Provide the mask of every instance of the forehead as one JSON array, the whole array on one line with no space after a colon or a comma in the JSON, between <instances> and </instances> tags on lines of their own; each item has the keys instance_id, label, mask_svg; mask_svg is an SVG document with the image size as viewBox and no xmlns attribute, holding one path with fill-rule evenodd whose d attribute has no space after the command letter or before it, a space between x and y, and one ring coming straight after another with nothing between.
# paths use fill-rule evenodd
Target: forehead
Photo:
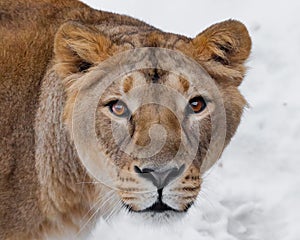
<instances>
[{"instance_id":1,"label":"forehead","mask_svg":"<svg viewBox=\"0 0 300 240\"><path fill-rule=\"evenodd\" d=\"M189 81L188 77L176 73L154 68L155 69L142 69L134 71L122 76L114 81L106 90L102 96L102 100L114 99L118 99L134 101L138 104L142 102L155 103L163 102L178 105L182 102L182 104L186 104L189 99L200 95L204 97L209 97L209 89L203 85L203 86L197 82L196 84ZM200 78L199 82L201 82Z\"/></svg>"},{"instance_id":2,"label":"forehead","mask_svg":"<svg viewBox=\"0 0 300 240\"><path fill-rule=\"evenodd\" d=\"M188 94L190 91L190 84L188 80L184 76L180 76L174 73L159 69L144 69L131 73L124 77L121 81L121 89L123 93L129 93L132 89L142 87L146 85L157 84L165 85L166 89L171 88L183 94Z\"/></svg>"}]
</instances>

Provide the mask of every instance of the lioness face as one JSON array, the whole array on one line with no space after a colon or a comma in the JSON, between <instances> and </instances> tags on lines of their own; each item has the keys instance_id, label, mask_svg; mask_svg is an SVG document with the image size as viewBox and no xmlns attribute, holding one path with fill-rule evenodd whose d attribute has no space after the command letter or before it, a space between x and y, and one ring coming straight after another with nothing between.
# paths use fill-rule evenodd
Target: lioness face
<instances>
[{"instance_id":1,"label":"lioness face","mask_svg":"<svg viewBox=\"0 0 300 240\"><path fill-rule=\"evenodd\" d=\"M171 73L155 69L145 69L128 75L114 85L110 86L100 99L97 113L96 130L99 141L108 148L107 155L116 167L112 174L115 185L123 205L131 212L153 217L167 217L176 216L187 211L194 202L200 190L201 179L200 172L201 162L208 148L211 128L210 119L210 109L213 109L213 104L202 96L190 86L188 81ZM194 130L201 132L201 146L194 144L195 153L192 159L185 159L183 151L182 156L175 158L182 144L189 146L191 140L196 139ZM187 147L184 151L192 150ZM175 91L175 97L171 97Z\"/></svg>"},{"instance_id":2,"label":"lioness face","mask_svg":"<svg viewBox=\"0 0 300 240\"><path fill-rule=\"evenodd\" d=\"M93 126L97 140L101 148L92 150L102 152L107 164L102 166L102 159L94 158L90 167L100 165L100 174L105 175L105 184L109 186L122 207L134 214L157 220L175 219L186 212L194 203L201 188L201 176L217 159L236 131L246 102L237 89L245 73L244 63L250 52L251 42L247 31L241 23L234 21L228 21L211 27L193 39L176 39L176 35L153 34L149 37L143 36L146 40L152 38L150 47L168 46L168 40L176 43L170 48L190 57L206 70L208 75L212 80L213 86L201 85L203 78L196 79L196 84L187 77L159 67L147 68L130 71L116 79L107 86L96 103ZM66 89L65 120L73 137L78 129L71 124L76 116L81 115L81 129L85 121L83 112L74 112L76 98L80 96L81 101L92 96L89 92L97 82L102 82L101 75L107 71L97 69L105 60L128 48L115 43L95 30L72 24L64 25L57 35L55 50L56 56L55 68L64 81ZM82 163L86 162L86 153L80 155ZM88 151L90 147L87 143L82 152ZM86 95L78 94L83 87ZM180 68L183 63L179 62L175 64ZM151 61L160 61L154 57ZM83 110L90 107L86 104ZM88 83L92 78L93 84Z\"/></svg>"}]
</instances>

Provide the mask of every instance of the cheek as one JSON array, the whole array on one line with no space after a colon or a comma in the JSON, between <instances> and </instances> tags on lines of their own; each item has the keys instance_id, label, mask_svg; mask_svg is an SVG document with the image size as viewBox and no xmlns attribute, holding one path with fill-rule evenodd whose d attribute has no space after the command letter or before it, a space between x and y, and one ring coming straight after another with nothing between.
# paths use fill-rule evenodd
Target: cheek
<instances>
[{"instance_id":1,"label":"cheek","mask_svg":"<svg viewBox=\"0 0 300 240\"><path fill-rule=\"evenodd\" d=\"M101 110L102 109L98 109L96 113L95 126L95 132L98 140L101 144L105 146L109 144L109 145L113 145L114 143L112 136L112 132L111 125L112 124L111 119L104 114Z\"/></svg>"},{"instance_id":2,"label":"cheek","mask_svg":"<svg viewBox=\"0 0 300 240\"><path fill-rule=\"evenodd\" d=\"M184 210L185 209L193 204L197 197L200 191L202 181L200 175L200 169L193 164L183 175L182 177L178 179L165 189L163 199L167 204L176 209Z\"/></svg>"},{"instance_id":3,"label":"cheek","mask_svg":"<svg viewBox=\"0 0 300 240\"><path fill-rule=\"evenodd\" d=\"M198 193L200 189L201 181L200 170L195 160L192 165L186 170L184 174L171 185L170 184L170 188L176 191L183 193L187 193L189 192L193 194L198 194Z\"/></svg>"},{"instance_id":4,"label":"cheek","mask_svg":"<svg viewBox=\"0 0 300 240\"><path fill-rule=\"evenodd\" d=\"M98 142L103 147L102 151L113 160L116 165L120 164L124 161L120 161L120 159L124 158L125 151L124 150L130 139L127 127L126 128L126 123L122 122L118 122L112 119L100 109L96 114L95 127L95 131Z\"/></svg>"},{"instance_id":5,"label":"cheek","mask_svg":"<svg viewBox=\"0 0 300 240\"><path fill-rule=\"evenodd\" d=\"M192 118L183 123L183 127L182 127L184 135L183 141L186 149L189 154L188 159L192 159L192 165L197 168L200 168L207 154L211 142L212 130L210 114L206 116L206 117L202 119ZM185 164L191 164L191 160L187 160L185 159Z\"/></svg>"},{"instance_id":6,"label":"cheek","mask_svg":"<svg viewBox=\"0 0 300 240\"><path fill-rule=\"evenodd\" d=\"M200 166L205 158L208 150L210 146L212 133L212 125L210 116L208 115L207 117L201 120L198 124L199 138L198 149L196 158L197 162L197 167L201 167Z\"/></svg>"},{"instance_id":7,"label":"cheek","mask_svg":"<svg viewBox=\"0 0 300 240\"><path fill-rule=\"evenodd\" d=\"M224 105L226 112L226 122L227 124L226 129L227 127L226 136L226 143L229 143L230 140L235 133L240 122L245 106L247 106L247 103L245 99L236 87L229 87L222 89L224 98L223 101L224 101Z\"/></svg>"}]
</instances>

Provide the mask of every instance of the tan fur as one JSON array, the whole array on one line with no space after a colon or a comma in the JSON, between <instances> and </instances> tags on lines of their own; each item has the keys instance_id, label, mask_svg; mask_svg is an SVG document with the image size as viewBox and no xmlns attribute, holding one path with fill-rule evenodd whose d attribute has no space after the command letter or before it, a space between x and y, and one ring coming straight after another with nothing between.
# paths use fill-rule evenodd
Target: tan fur
<instances>
[{"instance_id":1,"label":"tan fur","mask_svg":"<svg viewBox=\"0 0 300 240\"><path fill-rule=\"evenodd\" d=\"M231 20L212 26L193 39L161 31L138 20L129 17L95 10L80 2L73 0L56 1L52 0L0 0L0 179L0 239L43 239L48 235L60 235L67 229L78 232L84 222L90 218L97 207L92 208L96 203L100 206L110 197L108 188L100 184L83 184L95 181L87 172L77 155L72 139L70 125L75 98L79 90L85 83L78 80L104 60L117 53L138 47L159 47L177 50L193 58L201 64L215 80L219 87L225 104L227 123L226 145L237 129L246 102L237 89L245 74L244 62L250 54L251 41L246 28L239 22ZM140 210L143 199L148 199L148 195L135 193L136 191L151 188L149 182L131 176L128 172L133 171L133 166L142 164L139 160L119 155L115 145L109 138L110 130L107 124L113 119L105 110L100 101L97 116L97 132L99 137L106 135L107 155L114 161L124 158L122 163L118 162L119 170L116 184L120 187L113 199L121 200L136 210ZM134 141L140 146L147 145L149 141L148 131L152 123L160 122L167 131L168 143L158 155L148 160L157 164L166 164L178 150L180 125L173 113L159 106L150 105L140 108L133 118L135 125ZM201 186L200 166L210 134L210 120L208 115L203 121L201 132L203 150L187 171L169 189L169 197L181 211L195 200ZM148 85L155 74L148 69L135 74L109 89L108 96L113 93L124 94L143 82L136 78L139 73ZM158 72L162 84L171 85L184 93L188 92L190 88L188 81L182 77L178 81L178 86L168 80L168 76L163 72ZM104 216L114 210L114 206L108 204L95 215L93 219L100 215ZM92 226L91 222L82 230L88 232Z\"/></svg>"}]
</instances>

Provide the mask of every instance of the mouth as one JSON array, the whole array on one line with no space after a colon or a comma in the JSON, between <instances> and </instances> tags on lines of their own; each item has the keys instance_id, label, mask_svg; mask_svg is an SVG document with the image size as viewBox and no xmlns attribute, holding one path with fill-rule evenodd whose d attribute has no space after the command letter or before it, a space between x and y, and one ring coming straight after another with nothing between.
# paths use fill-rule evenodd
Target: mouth
<instances>
[{"instance_id":1,"label":"mouth","mask_svg":"<svg viewBox=\"0 0 300 240\"><path fill-rule=\"evenodd\" d=\"M124 203L124 205L129 212L142 213L150 213L148 212L154 213L158 213L173 212L182 213L187 212L190 207L192 206L192 203L188 204L186 208L183 210L179 210L175 209L164 203L160 200L157 200L153 205L145 209L141 210L135 210L129 205Z\"/></svg>"},{"instance_id":2,"label":"mouth","mask_svg":"<svg viewBox=\"0 0 300 240\"><path fill-rule=\"evenodd\" d=\"M155 202L152 206L151 206L143 210L139 211L140 212L151 212L162 213L167 211L180 212L180 211L173 208L172 208L166 204L160 201Z\"/></svg>"},{"instance_id":3,"label":"mouth","mask_svg":"<svg viewBox=\"0 0 300 240\"><path fill-rule=\"evenodd\" d=\"M152 212L153 213L161 213L169 211L178 212L182 212L180 211L175 209L160 201L157 201L151 206L145 209L141 210L134 210L130 205L124 204L127 209L131 212L140 213Z\"/></svg>"},{"instance_id":4,"label":"mouth","mask_svg":"<svg viewBox=\"0 0 300 240\"><path fill-rule=\"evenodd\" d=\"M169 204L164 203L162 199L162 195L163 189L159 189L157 190L158 194L158 197L156 201L149 207L144 209L138 210L133 209L130 205L123 202L123 206L130 212L137 213L149 213L153 214L172 213L170 212L177 213L184 213L188 211L189 209L193 204L193 202L191 202L185 205L185 208L181 210L175 209L168 205Z\"/></svg>"}]
</instances>

